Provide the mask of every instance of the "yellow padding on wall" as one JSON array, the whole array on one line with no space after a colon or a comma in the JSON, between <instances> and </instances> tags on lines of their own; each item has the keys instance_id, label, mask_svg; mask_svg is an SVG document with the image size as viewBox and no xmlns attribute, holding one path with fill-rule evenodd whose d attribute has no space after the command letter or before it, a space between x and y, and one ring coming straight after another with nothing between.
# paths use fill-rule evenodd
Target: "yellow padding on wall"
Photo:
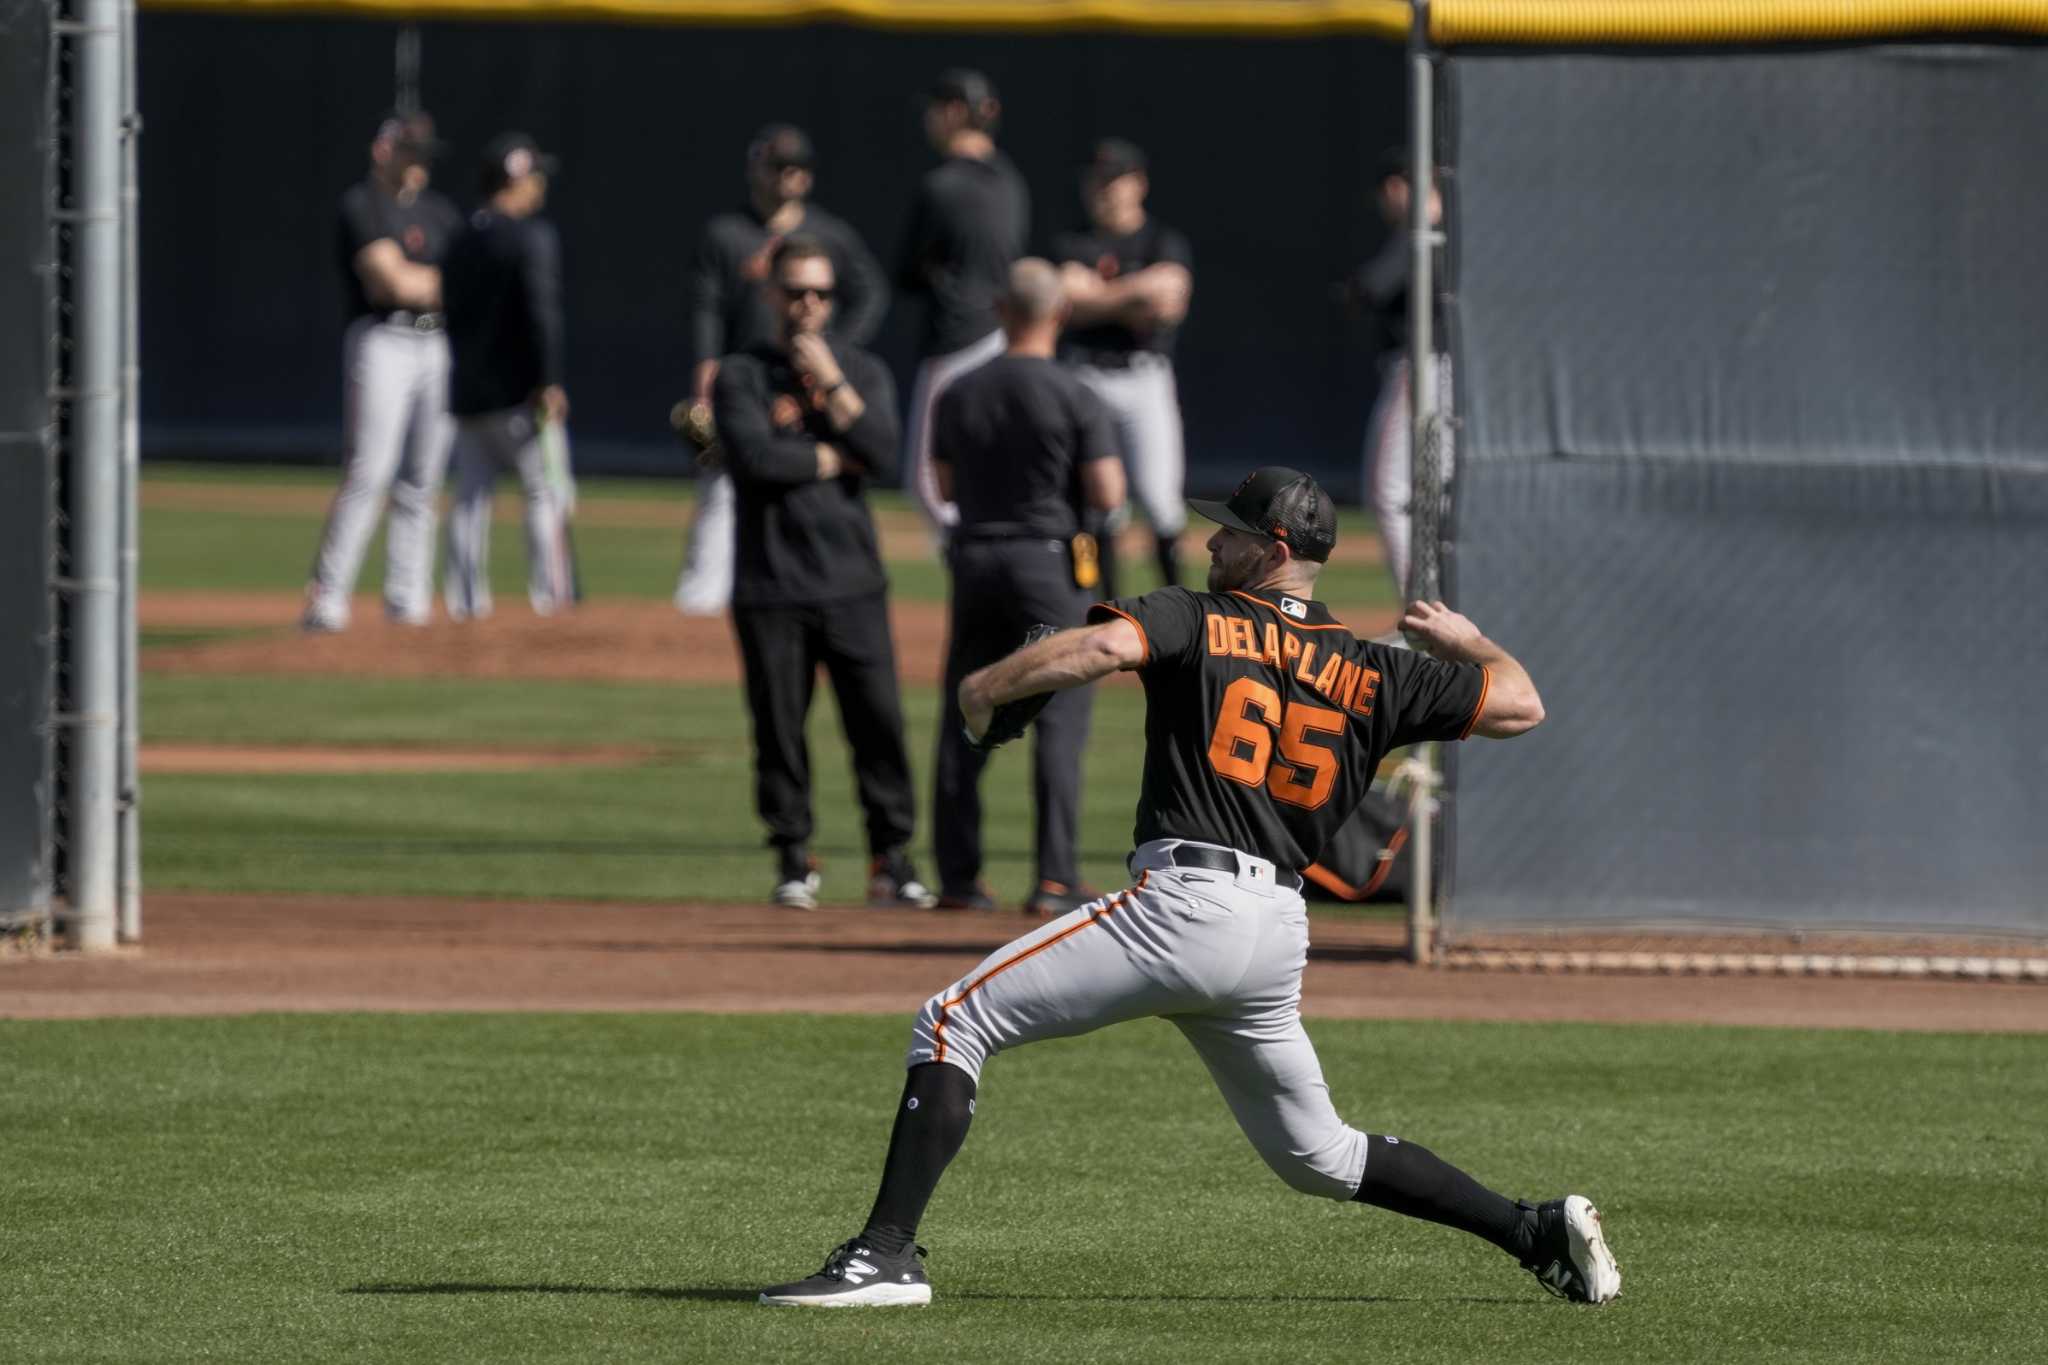
<instances>
[{"instance_id":1,"label":"yellow padding on wall","mask_svg":"<svg viewBox=\"0 0 2048 1365\"><path fill-rule=\"evenodd\" d=\"M1854 40L1923 33L2048 33L2048 0L1440 0L1430 8L1431 41L1441 45L1692 44L1796 42Z\"/></svg>"}]
</instances>

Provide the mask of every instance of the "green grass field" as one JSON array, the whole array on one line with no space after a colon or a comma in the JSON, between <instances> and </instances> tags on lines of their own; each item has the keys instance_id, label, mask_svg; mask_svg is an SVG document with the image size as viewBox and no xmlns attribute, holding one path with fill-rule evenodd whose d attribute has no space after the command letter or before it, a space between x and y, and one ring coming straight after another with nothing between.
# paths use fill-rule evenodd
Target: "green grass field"
<instances>
[{"instance_id":1,"label":"green grass field","mask_svg":"<svg viewBox=\"0 0 2048 1365\"><path fill-rule=\"evenodd\" d=\"M1607 1027L1322 1023L1314 1029L1338 1100L1364 1125L1421 1140L1498 1187L1539 1198L1581 1185L1600 1198L1626 1277L1621 1301L1598 1311L1557 1303L1491 1247L1440 1228L1290 1193L1251 1154L1192 1054L1166 1024L1142 1023L1001 1058L988 1071L973 1135L931 1207L923 1233L938 1297L931 1309L827 1313L762 1309L749 1300L759 1284L806 1273L865 1216L899 1082L903 1020L688 1016L322 1017L0 1025L8 1154L0 1360L893 1361L1943 1361L2048 1356L2047 1257L2039 1231L2048 1053L2039 1039Z\"/></svg>"}]
</instances>

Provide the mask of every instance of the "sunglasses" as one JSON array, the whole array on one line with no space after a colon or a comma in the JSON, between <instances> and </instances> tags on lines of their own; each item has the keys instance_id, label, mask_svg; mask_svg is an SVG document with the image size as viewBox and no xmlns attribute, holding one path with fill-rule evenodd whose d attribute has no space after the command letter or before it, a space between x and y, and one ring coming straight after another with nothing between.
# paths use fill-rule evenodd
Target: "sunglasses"
<instances>
[{"instance_id":1,"label":"sunglasses","mask_svg":"<svg viewBox=\"0 0 2048 1365\"><path fill-rule=\"evenodd\" d=\"M796 286L778 283L778 288L792 299L812 298L822 302L830 302L834 299L836 291L834 287Z\"/></svg>"}]
</instances>

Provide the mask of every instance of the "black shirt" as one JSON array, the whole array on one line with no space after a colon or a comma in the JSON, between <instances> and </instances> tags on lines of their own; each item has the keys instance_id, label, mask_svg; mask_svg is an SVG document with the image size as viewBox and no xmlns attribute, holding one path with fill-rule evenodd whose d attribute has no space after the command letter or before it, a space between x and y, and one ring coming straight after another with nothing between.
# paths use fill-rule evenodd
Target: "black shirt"
<instances>
[{"instance_id":1,"label":"black shirt","mask_svg":"<svg viewBox=\"0 0 2048 1365\"><path fill-rule=\"evenodd\" d=\"M1157 264L1170 263L1193 269L1192 253L1184 235L1149 215L1136 231L1128 234L1111 234L1099 229L1077 230L1056 238L1053 251L1060 262L1074 262L1092 269L1107 282ZM1122 323L1112 322L1070 329L1062 339L1062 356L1076 363L1089 363L1091 358L1120 359L1140 350L1170 356L1178 328L1172 325L1141 332Z\"/></svg>"},{"instance_id":2,"label":"black shirt","mask_svg":"<svg viewBox=\"0 0 2048 1365\"><path fill-rule=\"evenodd\" d=\"M773 343L780 324L762 286L770 271L770 256L783 237L770 233L751 207L714 216L707 224L698 245L690 283L690 330L694 362ZM880 326L889 304L889 284L880 266L852 226L814 205L808 205L796 232L817 239L833 261L837 293L830 334L864 346Z\"/></svg>"},{"instance_id":3,"label":"black shirt","mask_svg":"<svg viewBox=\"0 0 2048 1365\"><path fill-rule=\"evenodd\" d=\"M865 402L864 414L844 433L833 431L820 400L814 400L779 347L764 346L722 358L713 390L713 414L735 485L737 516L734 604L738 607L785 606L825 602L884 590L886 584L875 529L863 496L868 483L894 484L899 434L895 392L888 371L876 358L841 341L831 348L850 386ZM816 445L830 442L865 467L865 472L821 481L816 476Z\"/></svg>"},{"instance_id":4,"label":"black shirt","mask_svg":"<svg viewBox=\"0 0 2048 1365\"><path fill-rule=\"evenodd\" d=\"M1005 354L961 377L943 391L933 416L932 459L951 465L960 528L1007 529L1019 534L1068 539L1080 529L1079 469L1085 462L1119 455L1113 421L1105 405L1073 375L1049 359Z\"/></svg>"},{"instance_id":5,"label":"black shirt","mask_svg":"<svg viewBox=\"0 0 2048 1365\"><path fill-rule=\"evenodd\" d=\"M511 219L482 209L450 247L442 267L443 300L452 358L449 407L456 415L474 415L521 406L539 389L564 382L559 240L552 225L537 218Z\"/></svg>"},{"instance_id":6,"label":"black shirt","mask_svg":"<svg viewBox=\"0 0 2048 1365\"><path fill-rule=\"evenodd\" d=\"M335 249L346 292L350 320L364 315L382 315L390 310L369 300L354 261L363 248L383 238L395 241L407 259L417 264L439 265L449 245L462 226L460 214L448 199L430 190L423 190L408 203L401 203L373 182L365 181L349 187L339 200Z\"/></svg>"},{"instance_id":7,"label":"black shirt","mask_svg":"<svg viewBox=\"0 0 2048 1365\"><path fill-rule=\"evenodd\" d=\"M1405 225L1395 228L1373 257L1354 271L1348 282L1349 292L1371 310L1381 352L1406 350L1410 334L1410 287L1413 263L1411 238ZM1450 349L1440 293L1432 302L1433 349L1442 354ZM1441 283L1442 257L1439 249L1434 270Z\"/></svg>"},{"instance_id":8,"label":"black shirt","mask_svg":"<svg viewBox=\"0 0 2048 1365\"><path fill-rule=\"evenodd\" d=\"M1139 627L1147 648L1139 673L1147 695L1146 750L1134 843L1178 837L1235 848L1296 872L1310 863L1363 799L1381 759L1394 748L1426 740L1462 740L1477 720L1491 675L1480 665L1450 663L1357 639L1320 604L1269 591L1217 593L1171 587L1091 608L1091 623L1123 617Z\"/></svg>"},{"instance_id":9,"label":"black shirt","mask_svg":"<svg viewBox=\"0 0 2048 1365\"><path fill-rule=\"evenodd\" d=\"M1029 193L1023 179L999 149L984 159L953 156L926 174L919 186L899 279L905 289L927 296L928 306L921 351L929 357L962 349L999 328L996 303L1007 286L1009 266L1024 253L1029 221Z\"/></svg>"}]
</instances>

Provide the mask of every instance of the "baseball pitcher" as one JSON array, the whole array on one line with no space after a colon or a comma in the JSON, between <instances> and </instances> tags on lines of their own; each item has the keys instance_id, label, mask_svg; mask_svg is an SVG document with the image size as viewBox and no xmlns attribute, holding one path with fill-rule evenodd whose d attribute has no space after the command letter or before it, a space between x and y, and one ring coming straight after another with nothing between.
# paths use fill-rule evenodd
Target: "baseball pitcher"
<instances>
[{"instance_id":1,"label":"baseball pitcher","mask_svg":"<svg viewBox=\"0 0 2048 1365\"><path fill-rule=\"evenodd\" d=\"M1333 503L1311 477L1273 466L1250 475L1227 502L1192 504L1220 527L1210 538L1209 592L1173 587L1093 607L1090 626L1057 633L965 678L958 692L966 729L981 744L1019 733L1048 691L1083 686L1118 669L1136 671L1146 691L1146 747L1129 886L1012 942L925 1003L914 1022L906 1078L877 1199L861 1232L836 1248L816 1275L764 1290L761 1302L789 1306L924 1305L933 1292L914 1238L929 1196L969 1131L981 1068L1001 1050L1151 1015L1170 1019L1197 1050L1247 1138L1282 1180L1303 1193L1376 1206L1474 1233L1508 1253L1559 1297L1597 1305L1617 1296L1621 1279L1592 1202L1577 1194L1531 1206L1495 1193L1417 1144L1352 1128L1338 1116L1298 1010L1309 934L1299 874L1365 793L1381 757L1415 741L1515 736L1541 723L1544 707L1525 669L1465 618L1437 603L1415 602L1403 624L1435 657L1359 641L1314 598L1316 576L1335 544Z\"/></svg>"}]
</instances>

